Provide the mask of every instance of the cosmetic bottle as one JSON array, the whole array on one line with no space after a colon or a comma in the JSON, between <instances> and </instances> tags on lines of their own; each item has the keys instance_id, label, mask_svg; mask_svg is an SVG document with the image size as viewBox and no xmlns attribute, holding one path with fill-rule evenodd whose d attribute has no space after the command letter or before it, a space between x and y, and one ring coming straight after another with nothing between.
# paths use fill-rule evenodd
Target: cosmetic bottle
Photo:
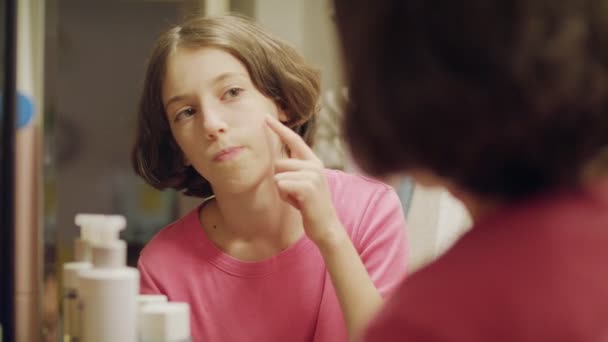
<instances>
[{"instance_id":1,"label":"cosmetic bottle","mask_svg":"<svg viewBox=\"0 0 608 342\"><path fill-rule=\"evenodd\" d=\"M94 238L92 224L94 220L104 216L103 215L89 214L77 214L75 217L75 224L80 228L80 236L74 240L74 261L63 264L62 275L62 297L63 319L63 329L62 333L64 342L75 342L80 340L81 334L81 314L79 310L79 300L78 277L80 271L91 268L91 243Z\"/></svg>"},{"instance_id":2,"label":"cosmetic bottle","mask_svg":"<svg viewBox=\"0 0 608 342\"><path fill-rule=\"evenodd\" d=\"M141 330L142 310L146 305L164 303L168 302L168 298L164 295L158 294L141 294L137 296L137 303L138 311L137 318L138 330L137 328L138 334L138 341L141 341L142 337Z\"/></svg>"},{"instance_id":3,"label":"cosmetic bottle","mask_svg":"<svg viewBox=\"0 0 608 342\"><path fill-rule=\"evenodd\" d=\"M92 243L92 269L81 271L79 275L79 284L82 312L82 333L84 342L137 342L137 297L139 293L139 273L137 269L126 266L126 242L119 239L119 232L126 228L126 221L123 216L115 215L109 215L102 218L96 219L91 226L95 237Z\"/></svg>"},{"instance_id":4,"label":"cosmetic bottle","mask_svg":"<svg viewBox=\"0 0 608 342\"><path fill-rule=\"evenodd\" d=\"M191 342L190 323L190 312L188 303L176 302L169 302L165 303L160 303L145 305L142 309L141 316L141 338L140 342Z\"/></svg>"}]
</instances>

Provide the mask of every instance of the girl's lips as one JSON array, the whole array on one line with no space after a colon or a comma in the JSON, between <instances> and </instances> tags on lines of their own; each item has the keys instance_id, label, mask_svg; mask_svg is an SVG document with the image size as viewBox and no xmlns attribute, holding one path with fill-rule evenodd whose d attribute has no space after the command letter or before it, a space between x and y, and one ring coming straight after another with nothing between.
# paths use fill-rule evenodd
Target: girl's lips
<instances>
[{"instance_id":1,"label":"girl's lips","mask_svg":"<svg viewBox=\"0 0 608 342\"><path fill-rule=\"evenodd\" d=\"M234 158L242 151L242 147L238 146L236 147L232 147L223 149L214 155L213 160L213 161L218 162L226 161L230 160Z\"/></svg>"}]
</instances>

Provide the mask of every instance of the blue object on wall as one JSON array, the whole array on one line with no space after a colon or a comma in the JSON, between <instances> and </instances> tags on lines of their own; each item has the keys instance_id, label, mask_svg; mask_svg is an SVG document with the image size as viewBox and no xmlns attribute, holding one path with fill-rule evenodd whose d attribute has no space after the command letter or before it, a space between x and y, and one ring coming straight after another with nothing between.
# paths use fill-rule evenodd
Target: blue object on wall
<instances>
[{"instance_id":1,"label":"blue object on wall","mask_svg":"<svg viewBox=\"0 0 608 342\"><path fill-rule=\"evenodd\" d=\"M25 95L20 92L17 92L17 99L16 103L17 113L16 122L17 130L26 126L31 122L34 115L34 104L31 98ZM0 106L2 106L3 99L0 95Z\"/></svg>"},{"instance_id":2,"label":"blue object on wall","mask_svg":"<svg viewBox=\"0 0 608 342\"><path fill-rule=\"evenodd\" d=\"M17 91L17 120L16 124L18 129L22 128L28 125L31 121L34 115L34 104L31 98Z\"/></svg>"}]
</instances>

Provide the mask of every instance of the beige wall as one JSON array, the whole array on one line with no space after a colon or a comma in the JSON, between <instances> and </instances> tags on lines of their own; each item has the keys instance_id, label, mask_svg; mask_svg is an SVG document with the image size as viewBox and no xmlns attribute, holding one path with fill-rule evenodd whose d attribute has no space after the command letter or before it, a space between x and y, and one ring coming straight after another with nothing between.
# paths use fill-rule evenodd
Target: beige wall
<instances>
[{"instance_id":1,"label":"beige wall","mask_svg":"<svg viewBox=\"0 0 608 342\"><path fill-rule=\"evenodd\" d=\"M471 219L464 205L443 188L429 188L416 185L407 219L409 243L409 259L408 264L410 273L424 266L446 251L456 240L471 227Z\"/></svg>"}]
</instances>

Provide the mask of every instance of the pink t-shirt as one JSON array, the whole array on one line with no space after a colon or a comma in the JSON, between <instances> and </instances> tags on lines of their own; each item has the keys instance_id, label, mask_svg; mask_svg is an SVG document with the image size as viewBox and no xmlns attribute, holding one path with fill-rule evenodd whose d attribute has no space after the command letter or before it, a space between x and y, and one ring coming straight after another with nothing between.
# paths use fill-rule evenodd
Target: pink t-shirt
<instances>
[{"instance_id":1,"label":"pink t-shirt","mask_svg":"<svg viewBox=\"0 0 608 342\"><path fill-rule=\"evenodd\" d=\"M533 201L510 208L479 222L446 253L427 267L408 277L368 329L365 341L461 342L604 342L608 341L608 184L587 192L564 194Z\"/></svg>"},{"instance_id":2,"label":"pink t-shirt","mask_svg":"<svg viewBox=\"0 0 608 342\"><path fill-rule=\"evenodd\" d=\"M334 342L348 341L340 306L320 252L308 238L304 237L283 252L261 262L242 262L224 253L209 240L199 222L197 209L162 230L149 242L140 255L141 292L147 294L165 293L171 301L189 302L191 309L191 328L194 342L211 341L215 342L234 341L295 342L299 341ZM395 289L405 275L407 257L406 234L403 212L398 196L389 186L370 179L327 169L326 174L336 210L376 286L385 297Z\"/></svg>"}]
</instances>

